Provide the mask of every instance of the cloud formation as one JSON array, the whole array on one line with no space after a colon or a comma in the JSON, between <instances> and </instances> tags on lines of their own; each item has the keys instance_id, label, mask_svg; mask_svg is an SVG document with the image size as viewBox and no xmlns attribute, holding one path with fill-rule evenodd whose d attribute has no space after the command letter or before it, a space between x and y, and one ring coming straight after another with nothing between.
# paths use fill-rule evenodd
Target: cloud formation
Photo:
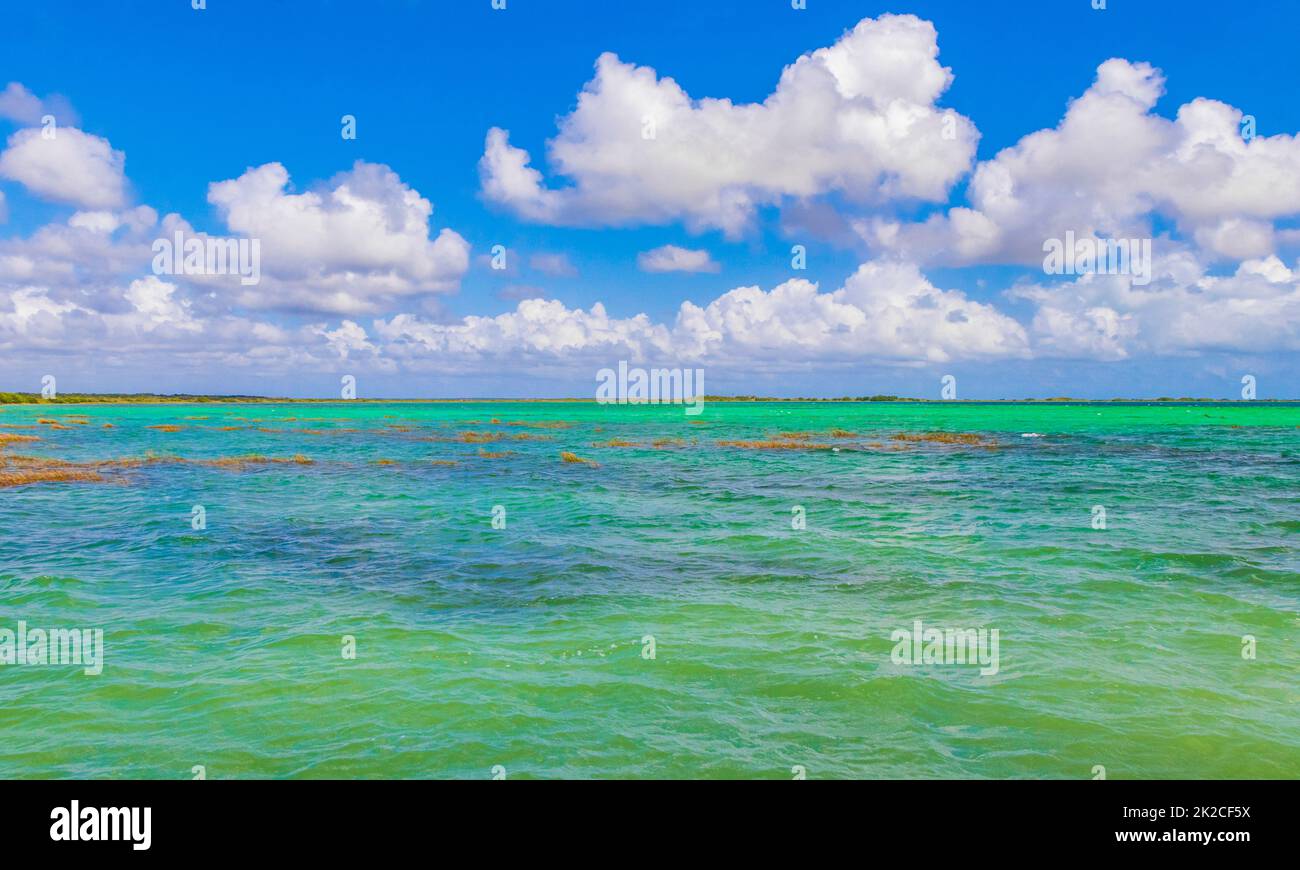
<instances>
[{"instance_id":1,"label":"cloud formation","mask_svg":"<svg viewBox=\"0 0 1300 870\"><path fill-rule=\"evenodd\" d=\"M713 260L709 251L687 249L669 244L639 254L637 260L639 268L647 272L719 272L720 266Z\"/></svg>"},{"instance_id":2,"label":"cloud formation","mask_svg":"<svg viewBox=\"0 0 1300 870\"><path fill-rule=\"evenodd\" d=\"M526 152L511 145L505 128L489 130L480 167L483 196L526 219L546 223L602 226L683 222L693 230L718 229L735 238L750 227L760 206L836 192L855 202L876 203L905 199L944 201L952 184L970 168L978 136L970 120L936 104L953 77L938 61L937 35L932 24L907 14L865 19L833 45L802 56L784 70L775 91L761 103L737 104L728 99L692 98L672 79L607 53L597 59L595 77L584 87L574 111L560 120L558 135L548 144L549 161L556 174L571 181L568 187L548 187Z\"/></svg>"},{"instance_id":3,"label":"cloud formation","mask_svg":"<svg viewBox=\"0 0 1300 870\"><path fill-rule=\"evenodd\" d=\"M6 149L0 153L0 177L21 183L36 196L82 208L107 209L122 207L127 201L124 153L113 149L108 140L69 126L56 126L52 128L29 128L20 130L9 137Z\"/></svg>"},{"instance_id":4,"label":"cloud formation","mask_svg":"<svg viewBox=\"0 0 1300 870\"><path fill-rule=\"evenodd\" d=\"M289 173L280 162L251 168L238 178L211 184L208 197L234 235L261 239L263 283L240 292L237 302L250 308L274 308L347 314L377 312L398 298L453 291L469 267L469 242L447 227L431 240L429 223L434 207L387 166L357 161L351 170L339 174L319 188L296 194L288 192Z\"/></svg>"},{"instance_id":5,"label":"cloud formation","mask_svg":"<svg viewBox=\"0 0 1300 870\"><path fill-rule=\"evenodd\" d=\"M434 357L450 366L508 357L556 361L610 358L699 360L777 369L794 361L825 361L870 358L903 361L945 362L956 357L980 359L1021 358L1030 353L1025 329L1013 319L954 290L937 289L912 265L880 261L864 264L838 290L821 294L816 284L802 279L790 279L767 292L757 287L737 287L702 307L684 301L673 325L655 323L643 314L627 318L611 317L599 302L589 310L571 309L556 300L525 300L513 311L494 317L468 317L456 324L429 323L407 314L374 322L376 332L386 343L385 351L407 358Z\"/></svg>"},{"instance_id":6,"label":"cloud formation","mask_svg":"<svg viewBox=\"0 0 1300 870\"><path fill-rule=\"evenodd\" d=\"M879 218L859 220L858 229L873 246L920 262L959 265L978 263L1042 264L1044 239L1063 237L1066 232L1102 238L1151 237L1154 217L1165 216L1209 258L1237 259L1264 256L1275 252L1274 220L1300 213L1300 137L1290 135L1244 138L1242 112L1216 100L1198 98L1180 107L1173 122L1152 112L1166 85L1160 71L1147 64L1112 58L1099 66L1094 84L1071 104L1057 128L1036 131L977 167L967 190L971 206L957 207L917 224Z\"/></svg>"}]
</instances>

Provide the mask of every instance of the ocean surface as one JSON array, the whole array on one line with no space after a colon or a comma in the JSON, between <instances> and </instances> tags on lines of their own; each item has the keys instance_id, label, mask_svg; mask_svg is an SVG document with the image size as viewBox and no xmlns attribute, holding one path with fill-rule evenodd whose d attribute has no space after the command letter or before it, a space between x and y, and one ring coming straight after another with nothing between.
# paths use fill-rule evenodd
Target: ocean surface
<instances>
[{"instance_id":1,"label":"ocean surface","mask_svg":"<svg viewBox=\"0 0 1300 870\"><path fill-rule=\"evenodd\" d=\"M64 468L83 478L0 488L0 629L102 628L103 673L65 664L0 664L0 778L57 777L754 778L971 778L1300 777L1300 407L1281 405L711 403L695 418L678 406L624 407L577 403L345 403L3 406L0 433L40 438L0 444L10 470ZM926 628L998 630L998 670L951 661L899 662L893 635L921 621Z\"/></svg>"}]
</instances>

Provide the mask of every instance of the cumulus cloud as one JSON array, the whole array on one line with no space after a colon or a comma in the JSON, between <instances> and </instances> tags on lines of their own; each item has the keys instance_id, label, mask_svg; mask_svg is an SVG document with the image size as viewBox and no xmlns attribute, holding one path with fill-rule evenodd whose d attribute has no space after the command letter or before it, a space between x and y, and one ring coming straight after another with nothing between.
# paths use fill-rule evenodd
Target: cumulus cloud
<instances>
[{"instance_id":1,"label":"cumulus cloud","mask_svg":"<svg viewBox=\"0 0 1300 870\"><path fill-rule=\"evenodd\" d=\"M511 145L504 128L489 130L480 167L484 196L531 221L591 225L661 224L681 220L694 230L717 228L733 237L746 231L759 207L836 191L857 202L874 203L897 199L944 200L951 185L970 168L978 135L969 119L935 105L954 77L938 60L937 34L930 23L909 15L885 15L862 21L833 45L802 56L784 70L775 91L761 103L737 104L728 99L693 99L672 79L607 53L597 59L595 77L584 87L575 110L560 120L558 135L549 143L548 160L557 174L572 181L569 187L550 188L526 151Z\"/></svg>"},{"instance_id":2,"label":"cumulus cloud","mask_svg":"<svg viewBox=\"0 0 1300 870\"><path fill-rule=\"evenodd\" d=\"M51 298L45 288L33 286L21 287L7 295L8 307L0 307L0 347L24 349L66 349L68 343L74 339L81 350L96 346L111 347L118 342L132 342L143 348L169 345L176 341L192 340L193 335L203 331L203 326L192 317L189 303L177 297L177 287L151 276L134 281L116 294L124 304L115 312L97 311L72 301L59 301Z\"/></svg>"},{"instance_id":3,"label":"cumulus cloud","mask_svg":"<svg viewBox=\"0 0 1300 870\"><path fill-rule=\"evenodd\" d=\"M149 245L157 233L158 217L153 208L138 206L120 211L77 211L65 220L44 225L27 237L0 239L0 291L17 286L38 284L57 298L75 298L82 304L97 305L96 298L100 292L119 283L130 280L148 270L150 259Z\"/></svg>"},{"instance_id":4,"label":"cumulus cloud","mask_svg":"<svg viewBox=\"0 0 1300 870\"><path fill-rule=\"evenodd\" d=\"M1063 284L1021 286L1011 292L1036 304L1031 330L1038 355L1113 360L1145 355L1172 355L1221 352L1300 352L1300 268L1288 268L1276 255L1244 261L1229 275L1210 275L1191 251L1182 251L1158 261L1154 279L1149 285L1134 285L1130 276L1089 274Z\"/></svg>"},{"instance_id":5,"label":"cumulus cloud","mask_svg":"<svg viewBox=\"0 0 1300 870\"><path fill-rule=\"evenodd\" d=\"M93 358L97 367L155 365L165 359L168 368L281 370L328 369L339 361L338 341L310 326L290 329L224 312L201 316L179 286L150 275L108 292L117 303L93 308L75 301L60 301L41 286L21 286L0 294L0 354L27 361L47 355L67 362L69 348Z\"/></svg>"},{"instance_id":6,"label":"cumulus cloud","mask_svg":"<svg viewBox=\"0 0 1300 870\"><path fill-rule=\"evenodd\" d=\"M598 354L619 353L637 358L671 349L667 327L652 323L644 313L631 318L611 318L602 303L595 303L590 310L570 309L557 300L530 299L520 302L515 310L493 317L470 316L455 324L430 323L408 314L400 314L388 320L375 321L376 333L387 342L386 352L413 360L427 359L441 367L453 370L489 360L508 358L521 362L538 359L576 361Z\"/></svg>"},{"instance_id":7,"label":"cumulus cloud","mask_svg":"<svg viewBox=\"0 0 1300 870\"><path fill-rule=\"evenodd\" d=\"M49 137L43 129L33 128L20 130L9 137L6 149L0 153L0 177L19 182L37 196L89 209L108 209L121 207L127 200L124 153L113 149L108 140L69 126L58 126Z\"/></svg>"},{"instance_id":8,"label":"cumulus cloud","mask_svg":"<svg viewBox=\"0 0 1300 870\"><path fill-rule=\"evenodd\" d=\"M288 193L289 175L283 164L271 163L248 170L238 178L211 184L208 197L234 234L261 240L263 283L240 292L238 302L251 308L281 308L349 314L375 312L397 298L452 291L469 267L469 244L456 232L446 227L430 239L431 203L406 184L387 166L358 161L350 171L341 173L320 188L301 193Z\"/></svg>"},{"instance_id":9,"label":"cumulus cloud","mask_svg":"<svg viewBox=\"0 0 1300 870\"><path fill-rule=\"evenodd\" d=\"M19 82L10 82L0 94L0 118L25 125L37 125L44 112L42 101Z\"/></svg>"},{"instance_id":10,"label":"cumulus cloud","mask_svg":"<svg viewBox=\"0 0 1300 870\"><path fill-rule=\"evenodd\" d=\"M58 123L76 126L79 122L77 116L65 99L57 95L52 95L43 100L37 96L19 82L10 82L0 94L0 118L24 126L34 126L40 124L45 115L53 115Z\"/></svg>"},{"instance_id":11,"label":"cumulus cloud","mask_svg":"<svg viewBox=\"0 0 1300 870\"><path fill-rule=\"evenodd\" d=\"M526 300L513 311L494 317L468 317L456 324L429 323L406 314L375 322L376 333L387 342L386 351L411 359L434 359L449 366L504 357L570 361L616 357L641 360L664 359L743 363L755 368L778 367L797 361L846 361L866 358L916 362L942 362L957 357L982 359L1017 358L1029 355L1025 328L988 305L971 300L959 291L937 289L913 265L881 261L864 264L837 291L823 294L812 282L794 278L766 292L758 287L741 287L724 294L703 307L683 302L673 325L655 323L643 314L628 318L611 317L599 302L589 310L571 309L556 300Z\"/></svg>"},{"instance_id":12,"label":"cumulus cloud","mask_svg":"<svg viewBox=\"0 0 1300 870\"><path fill-rule=\"evenodd\" d=\"M1034 132L977 167L967 190L971 207L957 207L917 225L877 218L857 222L860 233L874 245L923 262L951 264L992 263L1041 264L1045 239L1062 238L1066 232L1103 238L1150 237L1155 214L1171 218L1179 231L1194 239L1208 257L1259 257L1274 251L1273 220L1300 213L1300 137L1284 135L1243 139L1241 111L1220 102L1200 97L1180 107L1173 122L1152 112L1166 85L1162 74L1150 65L1112 58L1099 66L1094 84L1072 103L1056 128Z\"/></svg>"},{"instance_id":13,"label":"cumulus cloud","mask_svg":"<svg viewBox=\"0 0 1300 870\"><path fill-rule=\"evenodd\" d=\"M721 269L707 250L693 250L669 244L639 254L637 260L639 268L648 272L717 272Z\"/></svg>"}]
</instances>

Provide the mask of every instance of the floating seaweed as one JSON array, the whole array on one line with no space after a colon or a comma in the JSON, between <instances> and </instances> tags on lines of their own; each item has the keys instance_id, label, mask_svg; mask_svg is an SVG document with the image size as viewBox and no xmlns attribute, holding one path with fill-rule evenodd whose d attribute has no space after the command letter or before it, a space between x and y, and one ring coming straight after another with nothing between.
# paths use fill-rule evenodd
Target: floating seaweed
<instances>
[{"instance_id":1,"label":"floating seaweed","mask_svg":"<svg viewBox=\"0 0 1300 870\"><path fill-rule=\"evenodd\" d=\"M637 447L642 446L640 442L637 442L615 437L602 442L593 442L591 446L595 448Z\"/></svg>"},{"instance_id":2,"label":"floating seaweed","mask_svg":"<svg viewBox=\"0 0 1300 870\"><path fill-rule=\"evenodd\" d=\"M994 448L998 446L997 441L979 433L948 432L942 431L932 431L917 433L897 433L891 437L895 441L911 443L929 443L963 445L987 448Z\"/></svg>"},{"instance_id":3,"label":"floating seaweed","mask_svg":"<svg viewBox=\"0 0 1300 870\"><path fill-rule=\"evenodd\" d=\"M0 489L38 483L61 482L104 482L105 478L96 471L76 468L52 468L13 470L0 466Z\"/></svg>"},{"instance_id":4,"label":"floating seaweed","mask_svg":"<svg viewBox=\"0 0 1300 870\"><path fill-rule=\"evenodd\" d=\"M267 457L259 454L248 454L239 456L225 457L214 459L197 461L197 464L213 467L241 470L254 466L271 465L308 465L315 464L313 460L301 454L297 454L288 458Z\"/></svg>"},{"instance_id":5,"label":"floating seaweed","mask_svg":"<svg viewBox=\"0 0 1300 870\"><path fill-rule=\"evenodd\" d=\"M833 448L830 444L817 443L802 439L794 439L772 438L774 439L750 440L721 440L716 443L720 446L733 447L742 449L761 450L828 450Z\"/></svg>"}]
</instances>

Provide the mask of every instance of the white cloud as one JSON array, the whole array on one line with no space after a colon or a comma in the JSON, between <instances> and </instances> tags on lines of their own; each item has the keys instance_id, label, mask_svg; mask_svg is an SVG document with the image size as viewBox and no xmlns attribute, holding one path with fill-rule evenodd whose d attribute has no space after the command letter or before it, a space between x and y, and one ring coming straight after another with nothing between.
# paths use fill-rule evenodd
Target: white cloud
<instances>
[{"instance_id":1,"label":"white cloud","mask_svg":"<svg viewBox=\"0 0 1300 870\"><path fill-rule=\"evenodd\" d=\"M1300 137L1281 135L1243 140L1240 110L1202 97L1181 106L1173 122L1152 112L1165 87L1161 73L1148 64L1111 59L1099 66L1095 83L1071 104L1057 128L1034 132L977 167L967 191L972 207L957 207L917 225L879 219L858 221L859 232L874 245L923 262L954 264L1004 262L1041 265L1045 239L1063 238L1066 232L1104 238L1151 237L1153 215L1168 215L1212 257L1260 256L1273 252L1273 219L1300 213Z\"/></svg>"},{"instance_id":2,"label":"white cloud","mask_svg":"<svg viewBox=\"0 0 1300 870\"><path fill-rule=\"evenodd\" d=\"M376 353L379 349L370 340L364 328L349 320L343 320L338 329L330 331L322 324L312 325L309 329L324 339L331 350L337 354L340 359L346 360L356 353Z\"/></svg>"},{"instance_id":3,"label":"white cloud","mask_svg":"<svg viewBox=\"0 0 1300 870\"><path fill-rule=\"evenodd\" d=\"M250 169L237 179L211 184L208 199L217 207L233 234L262 240L262 284L241 291L237 302L250 308L271 307L350 314L378 311L395 298L455 290L469 265L469 245L458 233L445 228L430 240L429 222L434 207L386 166L358 161L350 171L340 174L319 189L297 194L286 192L290 175L279 162Z\"/></svg>"},{"instance_id":4,"label":"white cloud","mask_svg":"<svg viewBox=\"0 0 1300 870\"><path fill-rule=\"evenodd\" d=\"M21 183L37 196L90 209L108 209L121 207L127 199L124 169L125 153L113 149L107 140L68 126L58 126L52 138L45 138L42 129L32 128L20 130L9 137L7 150L0 152L0 176Z\"/></svg>"},{"instance_id":5,"label":"white cloud","mask_svg":"<svg viewBox=\"0 0 1300 870\"><path fill-rule=\"evenodd\" d=\"M1300 351L1300 268L1290 269L1276 256L1244 261L1229 275L1210 275L1189 250L1157 260L1154 279L1148 286L1134 285L1128 276L1085 275L1072 282L1048 286L1030 285L1016 288L1011 295L1033 301L1037 307L1031 328L1037 355L1116 360L1136 357L1221 352L1266 353Z\"/></svg>"},{"instance_id":6,"label":"white cloud","mask_svg":"<svg viewBox=\"0 0 1300 870\"><path fill-rule=\"evenodd\" d=\"M958 291L937 289L909 264L875 262L864 264L837 291L821 294L815 284L798 278L767 291L748 286L731 290L703 307L683 302L673 325L653 323L646 315L615 319L598 303L589 310L571 309L554 300L525 300L513 311L494 317L468 317L456 324L429 323L406 314L375 322L375 331L386 343L385 352L454 369L473 361L504 358L574 361L607 358L693 360L743 364L755 368L776 368L796 362L823 362L882 359L904 362L942 362L954 358L1020 358L1029 354L1026 332L1016 321Z\"/></svg>"},{"instance_id":7,"label":"white cloud","mask_svg":"<svg viewBox=\"0 0 1300 870\"><path fill-rule=\"evenodd\" d=\"M42 101L19 82L10 82L0 94L0 118L25 125L37 125L45 111Z\"/></svg>"},{"instance_id":8,"label":"white cloud","mask_svg":"<svg viewBox=\"0 0 1300 870\"><path fill-rule=\"evenodd\" d=\"M677 317L678 340L695 355L717 355L761 362L766 358L783 364L793 360L880 359L910 362L945 362L953 358L974 359L1018 358L1030 355L1024 327L991 306L970 300L961 291L937 289L911 264L875 260L859 267L840 289L828 294L818 293L816 285L801 279L790 280L766 293L753 286L733 290L702 308L686 301Z\"/></svg>"},{"instance_id":9,"label":"white cloud","mask_svg":"<svg viewBox=\"0 0 1300 870\"><path fill-rule=\"evenodd\" d=\"M24 126L37 126L46 115L53 115L57 123L75 126L79 124L79 117L65 99L57 95L52 95L42 100L19 82L10 82L0 94L0 118Z\"/></svg>"},{"instance_id":10,"label":"white cloud","mask_svg":"<svg viewBox=\"0 0 1300 870\"><path fill-rule=\"evenodd\" d=\"M187 332L201 332L201 325L192 317L189 303L176 297L177 286L153 276L132 281L123 296L131 305L141 321L152 327L164 326Z\"/></svg>"},{"instance_id":11,"label":"white cloud","mask_svg":"<svg viewBox=\"0 0 1300 870\"><path fill-rule=\"evenodd\" d=\"M937 36L932 25L913 16L882 15L879 19L865 19L833 45L802 56L784 70L775 91L761 103L736 104L727 99L693 99L673 80L605 53L597 60L595 77L580 93L576 110L561 120L558 135L549 144L549 160L557 173L572 180L570 187L548 188L526 152L510 145L505 129L490 129L480 165L484 196L529 220L565 224L616 225L683 221L694 230L718 228L735 237L751 225L757 207L836 191L864 204L904 198L943 201L951 185L970 167L978 135L970 120L935 105L953 77L937 60Z\"/></svg>"},{"instance_id":12,"label":"white cloud","mask_svg":"<svg viewBox=\"0 0 1300 870\"><path fill-rule=\"evenodd\" d=\"M74 213L65 222L54 222L39 228L28 237L0 239L0 293L8 287L38 283L59 298L73 298L90 305L95 294L121 281L128 281L148 270L150 259L149 245L157 230L158 217L155 211L146 205L116 212L100 211Z\"/></svg>"},{"instance_id":13,"label":"white cloud","mask_svg":"<svg viewBox=\"0 0 1300 870\"><path fill-rule=\"evenodd\" d=\"M668 328L652 323L646 315L620 319L610 317L601 303L596 303L590 310L570 309L557 300L531 299L520 302L514 311L492 317L470 316L455 324L431 323L407 314L375 322L376 333L388 343L385 351L415 361L423 359L446 370L469 368L485 360L508 358L520 363L537 358L572 361L598 354L621 354L638 359L648 354L671 352Z\"/></svg>"},{"instance_id":14,"label":"white cloud","mask_svg":"<svg viewBox=\"0 0 1300 870\"><path fill-rule=\"evenodd\" d=\"M639 254L637 260L640 269L650 272L719 272L720 266L713 260L708 250L694 250L668 244Z\"/></svg>"},{"instance_id":15,"label":"white cloud","mask_svg":"<svg viewBox=\"0 0 1300 870\"><path fill-rule=\"evenodd\" d=\"M258 372L328 370L340 361L337 342L314 327L290 329L225 313L200 316L191 302L181 297L182 288L152 276L135 280L126 288L108 292L118 303L106 312L71 301L57 301L41 286L22 286L0 294L0 355L25 362L45 356L68 362L70 348L77 352L71 359L92 358L97 368L117 366L187 368L205 371L255 368ZM346 323L338 332L347 335ZM382 360L374 368L384 369Z\"/></svg>"}]
</instances>

